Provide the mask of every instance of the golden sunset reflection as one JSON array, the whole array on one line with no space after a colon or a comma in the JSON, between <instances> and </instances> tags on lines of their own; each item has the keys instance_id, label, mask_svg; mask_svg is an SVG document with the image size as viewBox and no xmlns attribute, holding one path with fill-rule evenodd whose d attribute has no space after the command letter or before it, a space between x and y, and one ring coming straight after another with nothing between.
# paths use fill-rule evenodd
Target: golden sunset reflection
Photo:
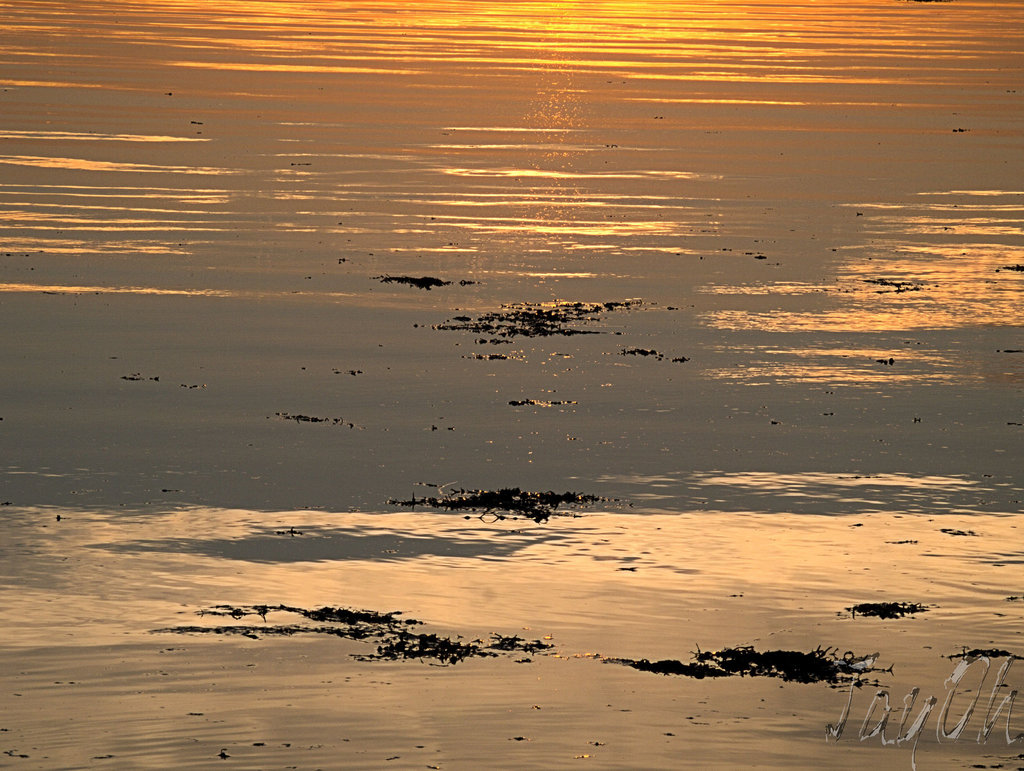
<instances>
[{"instance_id":1,"label":"golden sunset reflection","mask_svg":"<svg viewBox=\"0 0 1024 771\"><path fill-rule=\"evenodd\" d=\"M286 174L263 168L262 161L225 155L197 112L146 132L10 128L2 136L16 142L52 144L55 149L86 142L196 145L195 153L155 153L125 161L66 152L8 151L0 160L6 166L96 175L137 174L243 176L222 211L211 211L208 222L192 207L176 213L194 220L197 232L222 230L219 219L234 220L245 200L310 201L302 222L283 216L273 230L311 233L329 218L335 201L357 204L349 219L363 218L381 191L396 204L394 223L375 208L376 222L349 232L352 237L386 232L426 236L430 229L407 227L406 216L437 216L419 207L484 207L484 193L514 209L506 218L448 219L458 231L505 238L504 248L515 249L514 236L537 241L523 250L543 249L546 238L573 252L696 254L702 246L682 238L712 231L696 211L680 228L654 221L681 211L672 201L719 199L705 184L735 180L708 165L705 147L697 156L680 151L678 135L653 146L626 142L620 129L610 130L607 98L623 107L615 122L645 120L647 111L774 108L787 117L771 131L822 130L815 121L804 127L792 114L847 107L871 111L892 103L889 99L849 98L863 85L937 83L960 67L965 54L940 21L918 15L911 31L904 24L908 9L881 12L868 0L845 5L843 19L832 8L807 4L787 9L770 2L656 4L620 3L518 3L513 6L458 2L360 4L237 2L213 9L196 2L151 1L113 21L87 6L78 13L92 34L71 50L56 50L35 44L42 24L29 12L11 14L9 84L27 94L34 89L127 86L111 76L110 50L127 60L152 54L166 72L195 72L194 87L265 104L281 127L294 127L260 152L288 166ZM425 88L439 94L442 122L419 127L420 143L336 146L352 129L363 131L383 84L421 100ZM666 209L627 209L607 196L616 185L647 182L666 202ZM905 220L902 224L918 233L992 233L995 224L980 217L955 222ZM30 78L39 57L72 59L99 80ZM455 95L484 83L498 101L483 120L468 120ZM288 155L285 143L317 142L317 152ZM501 89L521 89L530 96L501 107ZM135 87L166 95L168 107L177 101L172 88L140 83ZM6 217L4 223L32 228L41 219ZM297 110L285 109L299 93L316 100ZM1007 211L1001 234L1014 234L1014 211ZM378 184L352 179L373 166ZM306 84L293 93L281 86L294 77ZM67 226L87 227L87 209ZM656 244L625 243L630 238L659 238ZM251 87L262 71L268 76L258 93ZM450 203L424 193L444 190ZM858 25L856 40L845 34L850 24ZM147 223L125 218L126 230ZM437 253L444 246L423 244L422 250ZM302 113L314 104L330 113ZM547 183L544 190L529 189L530 181ZM379 185L381 176L394 178L393 186ZM920 56L923 45L930 54L926 66ZM423 195L421 204L401 192ZM847 131L837 122L828 131ZM518 232L508 222L522 219Z\"/></svg>"},{"instance_id":2,"label":"golden sunset reflection","mask_svg":"<svg viewBox=\"0 0 1024 771\"><path fill-rule=\"evenodd\" d=\"M240 170L217 167L160 165L135 163L122 161L105 161L81 158L46 156L8 156L0 155L0 164L41 168L96 172L161 173L200 175L223 175L244 173Z\"/></svg>"},{"instance_id":3,"label":"golden sunset reflection","mask_svg":"<svg viewBox=\"0 0 1024 771\"><path fill-rule=\"evenodd\" d=\"M890 348L855 348L798 347L784 348L766 346L727 349L744 357L743 363L737 366L705 369L704 374L712 379L756 386L771 386L782 382L793 383L878 387L901 386L918 386L928 384L962 382L966 376L950 359L949 354L939 351L905 347L898 351L899 369L882 365L894 354Z\"/></svg>"},{"instance_id":4,"label":"golden sunset reflection","mask_svg":"<svg viewBox=\"0 0 1024 771\"><path fill-rule=\"evenodd\" d=\"M835 309L801 312L782 310L759 312L732 310L712 311L702 315L709 325L720 329L737 330L760 330L770 332L895 332L904 331L911 332L934 329L956 329L1010 323L1019 317L1019 299L1013 295L1000 304L985 303L978 305L960 303L958 308L948 310L930 305L915 307L879 307L869 304L861 304Z\"/></svg>"},{"instance_id":5,"label":"golden sunset reflection","mask_svg":"<svg viewBox=\"0 0 1024 771\"><path fill-rule=\"evenodd\" d=\"M1015 0L653 0L373 0L0 0L0 630L0 693L18 695L0 726L0 755L25 768L369 768L944 768L1007 764L1015 749L971 740L944 742L932 719L918 744L859 740L864 703L881 690L941 697L957 652L978 644L1009 663L1024 655L1021 441L1024 436L1024 196L1021 158L1024 4ZM759 655L797 661L793 671L717 672L683 662ZM843 742L821 739L848 697L857 703ZM899 607L905 614L875 619L863 602Z\"/></svg>"},{"instance_id":6,"label":"golden sunset reflection","mask_svg":"<svg viewBox=\"0 0 1024 771\"><path fill-rule=\"evenodd\" d=\"M777 282L703 287L701 291L709 294L790 297L817 295L825 304L810 310L779 309L770 311L713 310L704 316L712 326L731 329L762 329L779 332L849 330L859 332L936 329L1020 324L1020 280L1013 272L1000 271L1003 267L1024 263L1024 249L1013 241L1024 233L1024 196L1019 192L991 191L926 192L910 203L884 203L846 204L845 208L863 213L863 231L871 246L845 248L836 269L834 282L819 284Z\"/></svg>"},{"instance_id":7,"label":"golden sunset reflection","mask_svg":"<svg viewBox=\"0 0 1024 771\"><path fill-rule=\"evenodd\" d=\"M0 139L19 140L57 140L108 141L141 142L206 142L211 141L206 138L171 136L127 134L104 134L58 131L12 131L0 129Z\"/></svg>"},{"instance_id":8,"label":"golden sunset reflection","mask_svg":"<svg viewBox=\"0 0 1024 771\"><path fill-rule=\"evenodd\" d=\"M172 65L213 70L410 75L423 74L435 66L469 64L495 72L529 71L559 59L565 69L617 77L731 81L756 80L780 83L818 82L839 78L857 83L938 82L945 69L936 62L956 60L956 40L940 25L922 17L912 41L890 16L876 14L872 2L847 3L841 23L830 7L781 8L770 2L733 2L720 3L678 3L665 6L627 2L585 3L519 3L506 7L466 2L382 3L370 7L352 3L277 4L269 2L234 4L213 11L198 3L146 2L137 6L144 15L123 29L107 24L102 33L134 43L174 44L199 57L168 61ZM829 75L816 74L807 62L809 55L833 64ZM927 40L933 59L929 68L921 66L917 40ZM221 52L260 56L256 61L218 59ZM850 23L858 26L860 40L853 44L844 30ZM185 14L193 21L187 32L174 22ZM388 67L360 67L357 61L388 62ZM751 20L757 18L757 33L751 32ZM15 27L24 34L30 27ZM855 56L859 66L849 66Z\"/></svg>"},{"instance_id":9,"label":"golden sunset reflection","mask_svg":"<svg viewBox=\"0 0 1024 771\"><path fill-rule=\"evenodd\" d=\"M0 293L32 293L55 294L121 294L177 296L216 297L227 297L236 293L207 289L170 289L154 287L129 287L54 285L7 283L0 283Z\"/></svg>"},{"instance_id":10,"label":"golden sunset reflection","mask_svg":"<svg viewBox=\"0 0 1024 771\"><path fill-rule=\"evenodd\" d=\"M175 288L151 286L77 285L59 284L0 283L0 293L20 294L79 295L126 295L244 299L248 300L271 299L285 299L294 300L312 296L332 301L354 297L353 293L316 291L293 291L281 292L237 290L226 290L207 288ZM144 249L140 246L140 253L144 253ZM77 252L69 249L69 253Z\"/></svg>"}]
</instances>

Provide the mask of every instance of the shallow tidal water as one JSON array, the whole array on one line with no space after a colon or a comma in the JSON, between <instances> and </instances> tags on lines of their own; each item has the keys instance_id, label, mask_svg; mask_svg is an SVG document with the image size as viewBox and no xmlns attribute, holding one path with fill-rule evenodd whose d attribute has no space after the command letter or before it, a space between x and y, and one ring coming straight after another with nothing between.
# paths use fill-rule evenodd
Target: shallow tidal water
<instances>
[{"instance_id":1,"label":"shallow tidal water","mask_svg":"<svg viewBox=\"0 0 1024 771\"><path fill-rule=\"evenodd\" d=\"M1024 766L1024 705L1006 699L1024 684L1024 556L1019 523L1024 497L1024 8L1018 2L640 3L336 2L0 2L0 680L0 767L11 768L987 768ZM702 678L645 671L623 664L744 649L819 652L862 666L859 679L809 683L758 674ZM382 641L296 615L322 607L398 612L418 631L463 644L515 637L549 646L450 659L379 656ZM536 518L401 503L460 489L578 492L601 500ZM915 610L888 620L850 611L859 603L909 603ZM538 313L561 319L539 335ZM438 278L430 289L402 279Z\"/></svg>"}]
</instances>

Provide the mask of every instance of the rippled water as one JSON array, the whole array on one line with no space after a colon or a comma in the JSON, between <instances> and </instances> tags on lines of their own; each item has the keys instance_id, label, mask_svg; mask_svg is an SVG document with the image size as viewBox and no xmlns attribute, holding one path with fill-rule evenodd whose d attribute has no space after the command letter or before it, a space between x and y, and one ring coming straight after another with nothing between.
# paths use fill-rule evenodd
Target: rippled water
<instances>
[{"instance_id":1,"label":"rippled water","mask_svg":"<svg viewBox=\"0 0 1024 771\"><path fill-rule=\"evenodd\" d=\"M824 726L839 719L847 692L762 678L693 679L638 672L609 662L616 657L688 659L693 651L738 646L879 653L894 706L915 686L940 698L917 751L918 768L1013 764L1019 744L935 735L955 651L978 646L1024 655L1019 607L1024 287L1024 8L1017 2L862 0L846 3L421 2L6 2L0 1L0 521L0 690L0 759L22 768L421 767L911 767L911 747L857 737L874 689L858 690L845 739L827 744ZM368 648L354 640L153 632L212 621L203 608L263 603L401 610L444 635L518 634L553 639L552 655L446 666L354 660ZM426 485L578 491L606 498L596 507L542 523L404 509L387 501L425 495ZM597 303L566 335L506 337L468 329L476 318L561 303ZM924 602L927 612L889 621L851 617L848 607L864 601ZM427 290L381 280L405 275L452 282ZM947 726L966 709L953 700Z\"/></svg>"}]
</instances>

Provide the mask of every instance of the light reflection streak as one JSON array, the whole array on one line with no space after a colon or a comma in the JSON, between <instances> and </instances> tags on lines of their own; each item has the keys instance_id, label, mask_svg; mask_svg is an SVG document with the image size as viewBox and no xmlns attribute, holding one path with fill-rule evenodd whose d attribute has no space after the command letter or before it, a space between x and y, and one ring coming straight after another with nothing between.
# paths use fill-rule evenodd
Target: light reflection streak
<instances>
[{"instance_id":1,"label":"light reflection streak","mask_svg":"<svg viewBox=\"0 0 1024 771\"><path fill-rule=\"evenodd\" d=\"M69 140L96 141L156 142L160 143L173 142L209 142L208 138L187 137L154 135L120 134L88 133L60 131L26 131L0 130L0 139L25 140L52 140L56 141Z\"/></svg>"},{"instance_id":2,"label":"light reflection streak","mask_svg":"<svg viewBox=\"0 0 1024 771\"><path fill-rule=\"evenodd\" d=\"M547 220L536 218L477 217L472 220L466 220L453 216L437 215L436 219L444 219L452 226L469 230L502 233L528 232L545 235L564 235L571 234L595 236L670 235L682 234L683 230L677 222L623 222L587 221L576 219L555 219Z\"/></svg>"},{"instance_id":3,"label":"light reflection streak","mask_svg":"<svg viewBox=\"0 0 1024 771\"><path fill-rule=\"evenodd\" d=\"M571 133L584 131L584 129L580 129L568 127L560 127L556 128L548 127L526 126L453 126L443 127L445 131L489 132L508 133Z\"/></svg>"},{"instance_id":4,"label":"light reflection streak","mask_svg":"<svg viewBox=\"0 0 1024 771\"><path fill-rule=\"evenodd\" d=\"M997 270L1006 265L1024 263L1024 249L1018 241L1024 230L1024 203L1019 192L958 190L922 192L920 201L908 203L868 202L844 205L865 214L863 229L871 238L871 246L846 249L833 281L819 285L791 282L762 282L701 287L703 294L793 297L821 294L829 304L811 309L778 308L769 310L716 309L703 313L704 322L721 329L784 332L813 331L839 331L870 332L1020 325L1023 287L1010 276L997 280ZM893 284L905 284L899 291Z\"/></svg>"},{"instance_id":5,"label":"light reflection streak","mask_svg":"<svg viewBox=\"0 0 1024 771\"><path fill-rule=\"evenodd\" d=\"M873 107L888 106L888 103L869 101L840 101L823 99L815 100L795 100L744 98L734 97L730 98L710 96L698 97L674 97L661 96L657 97L626 97L624 101L643 103L670 104L742 105L751 105L793 107L827 106L840 107Z\"/></svg>"},{"instance_id":6,"label":"light reflection streak","mask_svg":"<svg viewBox=\"0 0 1024 771\"><path fill-rule=\"evenodd\" d=\"M453 176L480 177L540 178L569 180L596 179L716 179L718 175L702 175L694 172L653 170L639 170L627 172L578 172L541 169L509 168L505 169L491 168L468 168L453 167L441 169L442 173Z\"/></svg>"},{"instance_id":7,"label":"light reflection streak","mask_svg":"<svg viewBox=\"0 0 1024 771\"><path fill-rule=\"evenodd\" d=\"M890 357L890 351L877 349L821 348L778 348L760 346L747 349L730 348L729 352L742 354L745 358L740 366L706 369L704 375L713 379L749 385L776 385L781 382L826 385L867 386L882 385L886 387L958 382L964 379L963 373L953 367L947 354L917 348L900 351L898 369L879 366L878 359Z\"/></svg>"},{"instance_id":8,"label":"light reflection streak","mask_svg":"<svg viewBox=\"0 0 1024 771\"><path fill-rule=\"evenodd\" d=\"M0 293L33 293L56 294L116 294L221 297L234 296L232 292L210 289L172 289L134 286L130 287L58 285L26 284L22 283L0 283Z\"/></svg>"},{"instance_id":9,"label":"light reflection streak","mask_svg":"<svg viewBox=\"0 0 1024 771\"><path fill-rule=\"evenodd\" d=\"M4 78L0 76L0 87L11 88L78 88L109 90L130 90L130 87L87 82L65 81L47 81Z\"/></svg>"},{"instance_id":10,"label":"light reflection streak","mask_svg":"<svg viewBox=\"0 0 1024 771\"><path fill-rule=\"evenodd\" d=\"M61 229L49 229L40 232L46 235L42 237L19 238L17 249L27 253L44 253L56 255L74 255L80 257L90 255L171 255L180 256L189 254L190 248L199 243L206 243L195 239L190 239L188 248L183 244L176 244L162 240L158 241L144 241L125 238L123 229L117 237L106 240L97 239L94 235L76 231L82 235L88 235L88 238L69 237Z\"/></svg>"},{"instance_id":11,"label":"light reflection streak","mask_svg":"<svg viewBox=\"0 0 1024 771\"><path fill-rule=\"evenodd\" d=\"M644 70L677 68L672 78L791 82L802 79L798 73L815 68L825 71L814 80L885 83L940 82L952 66L962 68L966 57L982 72L985 50L965 50L943 9L921 16L863 1L844 4L842 20L836 20L834 7L808 4L782 7L766 2L644 4L624 3L517 3L502 7L491 4L429 1L412 6L391 1L365 6L348 3L312 2L284 7L266 0L235 5L235 13L222 13L197 3L139 3L115 22L88 17L94 34L133 47L161 45L189 53L171 63L212 70L238 68L277 71L359 71L335 63L355 61L422 64L422 68L367 67L364 74L407 75L446 66L470 66L489 75L540 68L551 54L568 70L635 77ZM37 16L17 6L6 21L12 32L27 36L43 29ZM10 48L8 55L17 62L48 53L24 45ZM1002 16L1009 26L1020 16L1019 8L1003 4ZM959 10L970 15L986 13L984 4ZM236 51L245 52L247 59L220 60ZM846 30L859 30L853 40Z\"/></svg>"},{"instance_id":12,"label":"light reflection streak","mask_svg":"<svg viewBox=\"0 0 1024 771\"><path fill-rule=\"evenodd\" d=\"M171 136L193 116L175 96L153 114L183 119L181 124L151 123L136 133L123 133L86 115L94 131L9 124L0 139L46 143L54 152L0 157L13 175L47 168L46 181L68 185L0 187L8 249L32 244L58 251L105 236L91 251L108 251L119 226L125 245L178 254L180 233L278 232L408 236L422 252L439 253L429 216L467 236L461 251L539 251L697 254L703 244L666 243L688 235L717 235L723 218L697 220L699 209L739 206L717 188L738 180L707 171L707 157L686 157L672 138L618 145L628 113L654 105L707 105L799 116L811 110L936 104L937 88L907 93L907 84L1007 80L997 67L1010 37L993 34L966 39L949 28L953 10L978 26L991 11L986 3L921 9L856 0L842 9L819 4L729 0L713 3L582 2L493 4L430 0L419 4L228 0L213 7L194 0L139 0L114 16L97 4L69 5L58 19L51 8L6 3L5 84L20 87L18 99L46 98L34 89L127 88L158 93L155 83L188 75L203 96L225 100L223 111L213 113L222 126L260 114L273 139L246 133L255 143L244 159L229 165L224 138ZM953 210L959 191L930 191L915 214L892 210L893 219L871 217L874 232L904 235L894 251L905 255L920 240L983 241L1019 237L1019 206L985 192L994 207ZM230 189L195 192L185 180L167 190L166 206L146 206L140 198L161 194L125 188L121 174L220 176ZM429 88L443 103L430 126L402 116L405 143L377 124L381 98L419 101ZM131 163L76 157L87 141L139 143ZM917 303L937 302L949 276L917 267L920 276L940 286L874 318L898 324ZM483 87L518 96L493 114L459 108L462 97ZM765 321L724 311L704 317L708 323L733 328ZM768 289L724 287L722 293L811 294L815 289L781 285ZM773 315L775 325L813 328L812 314ZM309 168L266 168L288 157L310 161ZM806 131L798 116L768 130ZM1021 8L1001 8L1005 26L1022 17ZM147 62L152 68L126 74L123 61ZM849 322L850 312L820 321L827 326ZM84 178L98 182L93 194L77 185ZM109 208L82 195L108 196ZM866 93L861 83L893 85ZM857 285L863 278L842 274L839 281ZM614 194L621 188L660 195ZM775 85L824 84L825 89ZM850 130L838 122L822 131ZM863 300L862 324L872 303ZM1020 262L1011 248L1004 261Z\"/></svg>"},{"instance_id":13,"label":"light reflection streak","mask_svg":"<svg viewBox=\"0 0 1024 771\"><path fill-rule=\"evenodd\" d=\"M679 470L653 474L619 474L602 476L600 480L626 485L632 499L639 495L650 501L673 501L673 507L691 507L709 511L748 511L826 515L832 516L873 513L946 515L952 513L989 513L1016 516L1015 503L1023 491L1013 479L981 479L966 475L891 472L875 473L846 473L817 470L779 472L767 470L731 471L722 470L692 471Z\"/></svg>"},{"instance_id":14,"label":"light reflection streak","mask_svg":"<svg viewBox=\"0 0 1024 771\"><path fill-rule=\"evenodd\" d=\"M288 299L299 297L315 297L325 299L349 298L357 296L351 293L323 291L251 291L204 288L172 288L145 286L122 286L4 283L0 283L0 293L51 294L55 295L70 294L106 294L160 296L176 296L224 298L267 299L273 298Z\"/></svg>"},{"instance_id":15,"label":"light reflection streak","mask_svg":"<svg viewBox=\"0 0 1024 771\"><path fill-rule=\"evenodd\" d=\"M424 74L424 70L393 68L378 68L340 65L315 65L254 63L242 62L227 63L205 62L180 61L170 63L176 66L187 68L249 72L313 73L342 74L382 74L407 76Z\"/></svg>"},{"instance_id":16,"label":"light reflection streak","mask_svg":"<svg viewBox=\"0 0 1024 771\"><path fill-rule=\"evenodd\" d=\"M83 171L149 173L162 173L208 175L228 175L245 173L240 170L221 167L154 165L125 162L91 160L80 158L33 156L0 156L0 164Z\"/></svg>"}]
</instances>

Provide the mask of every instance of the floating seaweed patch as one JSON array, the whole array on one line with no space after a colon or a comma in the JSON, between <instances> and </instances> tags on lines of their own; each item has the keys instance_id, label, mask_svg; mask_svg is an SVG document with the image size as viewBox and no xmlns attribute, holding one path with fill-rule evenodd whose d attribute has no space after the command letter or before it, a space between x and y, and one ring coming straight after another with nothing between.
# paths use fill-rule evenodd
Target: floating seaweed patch
<instances>
[{"instance_id":1,"label":"floating seaweed patch","mask_svg":"<svg viewBox=\"0 0 1024 771\"><path fill-rule=\"evenodd\" d=\"M430 290L435 287L449 286L453 281L447 281L434 277L427 276L419 277L381 275L372 277L382 283L395 283L409 285L421 289ZM472 282L462 282L465 283L474 283Z\"/></svg>"},{"instance_id":2,"label":"floating seaweed patch","mask_svg":"<svg viewBox=\"0 0 1024 771\"><path fill-rule=\"evenodd\" d=\"M281 605L265 605L237 606L219 605L197 611L200 616L221 616L239 620L251 616L258 616L264 621L262 625L182 626L153 630L158 633L236 635L254 639L269 636L326 635L355 640L368 640L376 643L375 652L352 654L357 660L365 661L418 659L441 665L451 665L472 657L495 657L505 654L533 654L550 649L554 645L538 640L529 641L516 635L492 634L489 640L463 641L460 635L453 639L435 633L414 631L413 627L423 626L421 621L402 617L399 611L384 612L336 607L310 609ZM271 624L266 620L269 614L282 612L301 616L319 625L285 624Z\"/></svg>"},{"instance_id":3,"label":"floating seaweed patch","mask_svg":"<svg viewBox=\"0 0 1024 771\"><path fill-rule=\"evenodd\" d=\"M647 349L636 347L634 348L626 348L621 351L621 355L645 356L643 357L652 356L659 360L663 360L665 358L663 354L653 349Z\"/></svg>"},{"instance_id":4,"label":"floating seaweed patch","mask_svg":"<svg viewBox=\"0 0 1024 771\"><path fill-rule=\"evenodd\" d=\"M294 414L283 412L276 412L275 416L283 420L290 420L299 423L320 423L332 425L344 425L350 428L355 428L355 424L351 422L346 422L343 418L337 417L336 418L312 416L301 414Z\"/></svg>"},{"instance_id":5,"label":"floating seaweed patch","mask_svg":"<svg viewBox=\"0 0 1024 771\"><path fill-rule=\"evenodd\" d=\"M621 664L642 671L666 675L677 675L701 679L733 676L772 677L794 682L838 684L858 679L866 673L880 671L874 668L879 653L859 657L848 651L840 656L837 649L819 647L809 652L782 650L758 651L749 645L717 651L697 651L690 662L669 659L652 662L646 659L605 658L606 662Z\"/></svg>"},{"instance_id":6,"label":"floating seaweed patch","mask_svg":"<svg viewBox=\"0 0 1024 771\"><path fill-rule=\"evenodd\" d=\"M540 492L524 491L517 487L494 490L472 490L458 489L445 493L441 487L438 496L418 498L414 495L410 500L388 499L389 504L414 508L418 505L441 510L476 512L481 518L491 516L498 520L521 516L540 522L547 521L551 516L564 513L557 510L562 506L582 506L606 500L597 496L574 492L556 493L552 491Z\"/></svg>"},{"instance_id":7,"label":"floating seaweed patch","mask_svg":"<svg viewBox=\"0 0 1024 771\"><path fill-rule=\"evenodd\" d=\"M975 537L979 535L976 532L971 530L963 530L951 528L941 528L940 532L953 536L966 537Z\"/></svg>"},{"instance_id":8,"label":"floating seaweed patch","mask_svg":"<svg viewBox=\"0 0 1024 771\"><path fill-rule=\"evenodd\" d=\"M650 357L654 357L656 360L661 361L665 359L666 355L656 350L640 348L624 348L620 353L625 356L626 355ZM675 363L683 363L689 361L689 357L682 356L672 358L671 361Z\"/></svg>"},{"instance_id":9,"label":"floating seaweed patch","mask_svg":"<svg viewBox=\"0 0 1024 771\"><path fill-rule=\"evenodd\" d=\"M903 616L926 611L927 607L921 604L904 602L881 602L877 603L862 603L846 608L854 618L858 615L886 619L902 618Z\"/></svg>"},{"instance_id":10,"label":"floating seaweed patch","mask_svg":"<svg viewBox=\"0 0 1024 771\"><path fill-rule=\"evenodd\" d=\"M996 272L1007 271L1020 272L1024 272L1024 264L1016 264L1012 265L1003 266L997 269Z\"/></svg>"},{"instance_id":11,"label":"floating seaweed patch","mask_svg":"<svg viewBox=\"0 0 1024 771\"><path fill-rule=\"evenodd\" d=\"M582 329L580 325L598 321L603 313L635 307L642 304L642 300L632 300L594 303L558 301L551 303L522 303L504 304L499 311L489 312L475 318L463 315L456 316L432 328L438 330L467 331L502 338L510 338L518 336L533 337L560 335L598 334L598 330Z\"/></svg>"},{"instance_id":12,"label":"floating seaweed patch","mask_svg":"<svg viewBox=\"0 0 1024 771\"><path fill-rule=\"evenodd\" d=\"M525 399L523 400L511 400L507 403L512 406L533 406L548 407L566 405L574 405L578 403L574 400L559 400L551 401L543 400Z\"/></svg>"},{"instance_id":13,"label":"floating seaweed patch","mask_svg":"<svg viewBox=\"0 0 1024 771\"><path fill-rule=\"evenodd\" d=\"M957 658L970 659L983 658L1006 658L1016 660L1024 660L1024 656L1018 655L1002 649L997 649L993 648L989 649L967 649L965 645L960 652L948 655L945 657L951 660Z\"/></svg>"},{"instance_id":14,"label":"floating seaweed patch","mask_svg":"<svg viewBox=\"0 0 1024 771\"><path fill-rule=\"evenodd\" d=\"M876 279L864 279L865 283L891 288L896 293L902 293L912 291L921 291L924 287L920 282L912 281L901 281L883 278ZM879 294L887 290L885 289L878 289Z\"/></svg>"}]
</instances>

